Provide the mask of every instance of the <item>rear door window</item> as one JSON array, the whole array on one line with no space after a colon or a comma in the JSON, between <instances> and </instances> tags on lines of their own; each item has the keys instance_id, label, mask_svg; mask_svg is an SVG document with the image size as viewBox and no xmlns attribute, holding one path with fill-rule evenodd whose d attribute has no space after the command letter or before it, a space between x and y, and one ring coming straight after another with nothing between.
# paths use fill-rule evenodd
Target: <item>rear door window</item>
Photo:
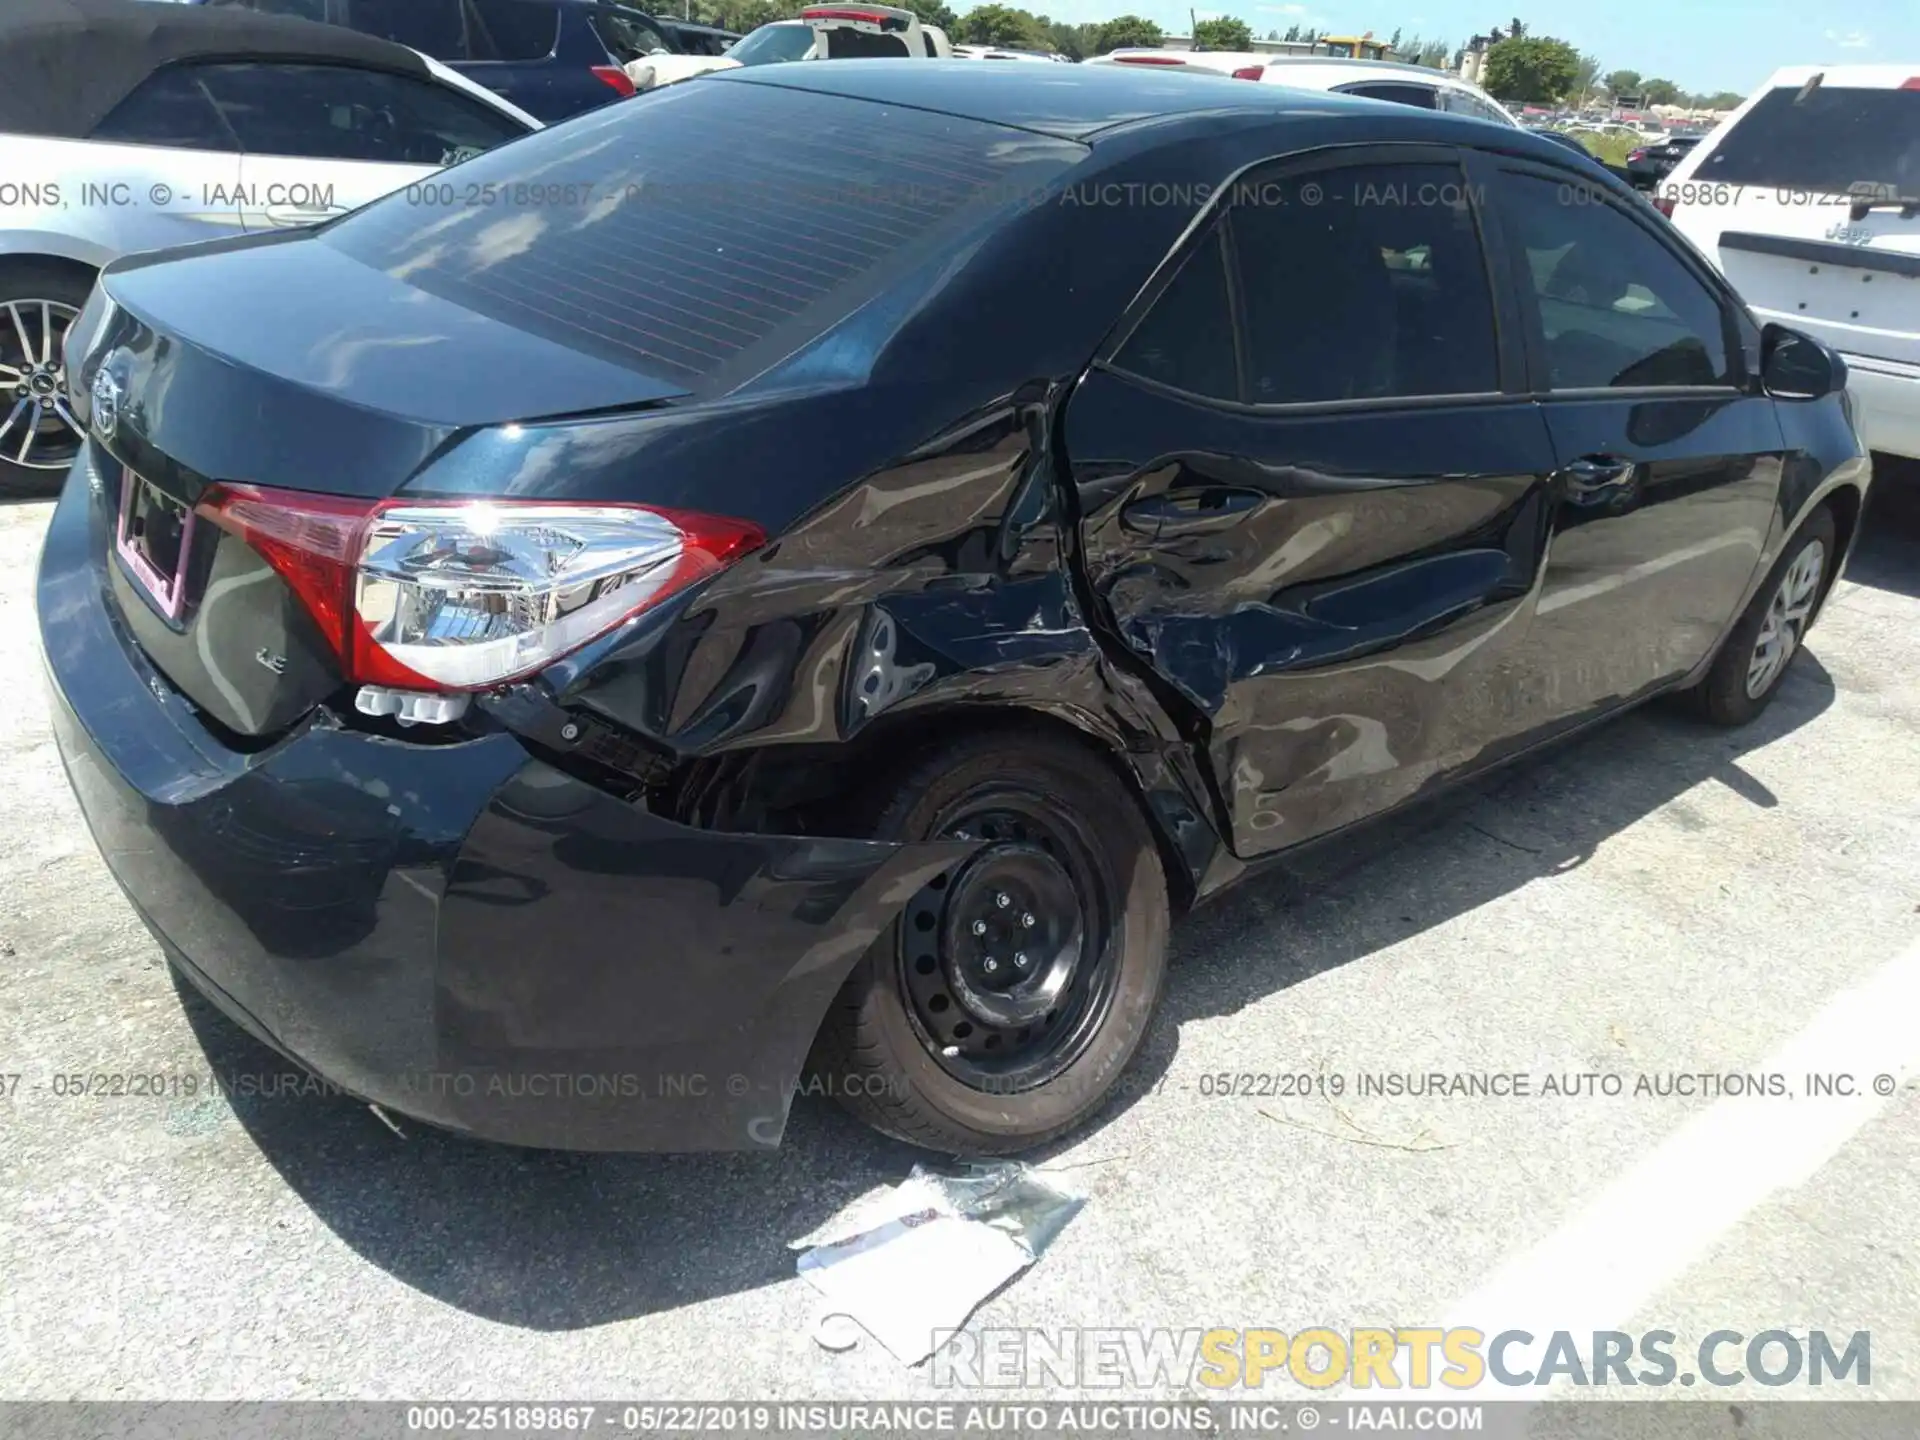
<instances>
[{"instance_id":1,"label":"rear door window","mask_svg":"<svg viewBox=\"0 0 1920 1440\"><path fill-rule=\"evenodd\" d=\"M347 0L344 22L351 29L393 41L442 60L463 60L474 58L469 52L461 0Z\"/></svg>"},{"instance_id":2,"label":"rear door window","mask_svg":"<svg viewBox=\"0 0 1920 1440\"><path fill-rule=\"evenodd\" d=\"M534 0L469 0L468 49L473 60L522 63L545 59L555 51L560 17L556 6Z\"/></svg>"},{"instance_id":3,"label":"rear door window","mask_svg":"<svg viewBox=\"0 0 1920 1440\"><path fill-rule=\"evenodd\" d=\"M1360 164L1303 177L1238 185L1231 221L1246 331L1247 400L1256 404L1305 403L1498 392L1500 386L1493 299L1464 174L1455 164Z\"/></svg>"},{"instance_id":4,"label":"rear door window","mask_svg":"<svg viewBox=\"0 0 1920 1440\"><path fill-rule=\"evenodd\" d=\"M1786 191L1844 194L1857 184L1894 196L1920 195L1920 89L1857 88L1821 85L1773 88L1718 140L1695 170L1694 181L1773 188Z\"/></svg>"},{"instance_id":5,"label":"rear door window","mask_svg":"<svg viewBox=\"0 0 1920 1440\"><path fill-rule=\"evenodd\" d=\"M1432 110L1436 107L1434 89L1422 85L1392 82L1375 82L1344 87L1340 93Z\"/></svg>"},{"instance_id":6,"label":"rear door window","mask_svg":"<svg viewBox=\"0 0 1920 1440\"><path fill-rule=\"evenodd\" d=\"M844 97L721 79L665 87L633 104L610 106L539 133L462 168L460 189L490 193L496 203L432 210L391 195L328 227L316 240L470 309L659 378L689 383L733 365L734 384L792 351L1059 176L1086 153L1083 145L982 122Z\"/></svg>"},{"instance_id":7,"label":"rear door window","mask_svg":"<svg viewBox=\"0 0 1920 1440\"><path fill-rule=\"evenodd\" d=\"M1231 401L1238 397L1232 317L1221 238L1217 232L1198 245L1114 358L1113 367L1188 393Z\"/></svg>"},{"instance_id":8,"label":"rear door window","mask_svg":"<svg viewBox=\"0 0 1920 1440\"><path fill-rule=\"evenodd\" d=\"M1502 171L1493 198L1535 296L1542 334L1536 342L1543 350L1551 390L1731 385L1725 316L1715 295L1672 251L1637 222L1590 191L1587 204L1569 203L1569 184Z\"/></svg>"},{"instance_id":9,"label":"rear door window","mask_svg":"<svg viewBox=\"0 0 1920 1440\"><path fill-rule=\"evenodd\" d=\"M90 138L105 142L161 146L184 149L236 152L240 145L197 77L198 67L177 64L154 73L122 101L98 125Z\"/></svg>"},{"instance_id":10,"label":"rear door window","mask_svg":"<svg viewBox=\"0 0 1920 1440\"><path fill-rule=\"evenodd\" d=\"M435 166L458 163L527 132L518 122L442 85L395 74L352 66L267 63L229 63L194 66L205 90L247 154Z\"/></svg>"}]
</instances>

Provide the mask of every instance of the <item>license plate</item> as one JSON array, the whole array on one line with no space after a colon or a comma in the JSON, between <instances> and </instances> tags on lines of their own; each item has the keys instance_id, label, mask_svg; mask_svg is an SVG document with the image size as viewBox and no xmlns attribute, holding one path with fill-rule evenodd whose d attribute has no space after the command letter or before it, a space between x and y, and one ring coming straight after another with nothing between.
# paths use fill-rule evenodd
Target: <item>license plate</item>
<instances>
[{"instance_id":1,"label":"license plate","mask_svg":"<svg viewBox=\"0 0 1920 1440\"><path fill-rule=\"evenodd\" d=\"M131 574L169 621L178 619L184 602L185 574L195 522L194 512L128 469L124 472L115 549Z\"/></svg>"}]
</instances>

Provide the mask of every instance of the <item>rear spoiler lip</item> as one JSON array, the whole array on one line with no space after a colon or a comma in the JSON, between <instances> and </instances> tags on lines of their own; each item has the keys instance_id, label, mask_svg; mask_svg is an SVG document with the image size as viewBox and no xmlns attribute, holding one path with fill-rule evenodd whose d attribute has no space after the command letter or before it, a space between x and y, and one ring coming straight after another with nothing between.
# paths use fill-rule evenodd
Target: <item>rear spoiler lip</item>
<instances>
[{"instance_id":1,"label":"rear spoiler lip","mask_svg":"<svg viewBox=\"0 0 1920 1440\"><path fill-rule=\"evenodd\" d=\"M1740 231L1725 231L1719 237L1720 248L1836 265L1857 269L1920 278L1920 254L1871 250L1829 241L1817 241Z\"/></svg>"}]
</instances>

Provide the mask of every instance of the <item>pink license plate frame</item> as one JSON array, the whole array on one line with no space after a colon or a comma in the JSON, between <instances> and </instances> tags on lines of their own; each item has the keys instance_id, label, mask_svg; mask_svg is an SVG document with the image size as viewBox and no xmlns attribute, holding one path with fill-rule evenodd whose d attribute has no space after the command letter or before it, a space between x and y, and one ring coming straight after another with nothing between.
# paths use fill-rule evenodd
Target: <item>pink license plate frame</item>
<instances>
[{"instance_id":1,"label":"pink license plate frame","mask_svg":"<svg viewBox=\"0 0 1920 1440\"><path fill-rule=\"evenodd\" d=\"M131 470L123 468L120 507L116 530L116 552L125 566L167 620L177 621L184 606L185 573L190 553L196 518L193 508L185 506L176 568L171 575L163 574L141 550L131 530L135 501L141 487L155 488Z\"/></svg>"}]
</instances>

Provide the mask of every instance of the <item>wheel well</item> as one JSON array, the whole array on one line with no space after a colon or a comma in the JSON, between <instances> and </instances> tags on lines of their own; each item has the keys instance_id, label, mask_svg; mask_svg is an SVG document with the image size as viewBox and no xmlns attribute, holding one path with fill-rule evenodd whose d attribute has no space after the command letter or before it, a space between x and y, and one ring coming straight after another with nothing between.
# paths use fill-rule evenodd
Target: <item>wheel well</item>
<instances>
[{"instance_id":1,"label":"wheel well","mask_svg":"<svg viewBox=\"0 0 1920 1440\"><path fill-rule=\"evenodd\" d=\"M1822 502L1833 514L1836 533L1836 555L1845 557L1859 523L1863 502L1862 492L1850 485L1835 490ZM1838 577L1836 565L1830 575L1827 584L1829 589Z\"/></svg>"},{"instance_id":2,"label":"wheel well","mask_svg":"<svg viewBox=\"0 0 1920 1440\"><path fill-rule=\"evenodd\" d=\"M681 822L723 830L863 837L890 779L903 773L930 749L989 730L1004 732L1011 743L1022 734L1050 733L1085 748L1102 762L1135 803L1154 838L1174 910L1186 910L1195 899L1192 874L1155 818L1130 767L1107 740L1056 714L1042 710L968 705L881 718L840 746L784 745L705 758L679 768L654 794L654 804Z\"/></svg>"},{"instance_id":3,"label":"wheel well","mask_svg":"<svg viewBox=\"0 0 1920 1440\"><path fill-rule=\"evenodd\" d=\"M99 274L99 268L78 260L60 256L40 254L8 254L0 257L0 280L19 271L60 271L89 286L95 282Z\"/></svg>"}]
</instances>

